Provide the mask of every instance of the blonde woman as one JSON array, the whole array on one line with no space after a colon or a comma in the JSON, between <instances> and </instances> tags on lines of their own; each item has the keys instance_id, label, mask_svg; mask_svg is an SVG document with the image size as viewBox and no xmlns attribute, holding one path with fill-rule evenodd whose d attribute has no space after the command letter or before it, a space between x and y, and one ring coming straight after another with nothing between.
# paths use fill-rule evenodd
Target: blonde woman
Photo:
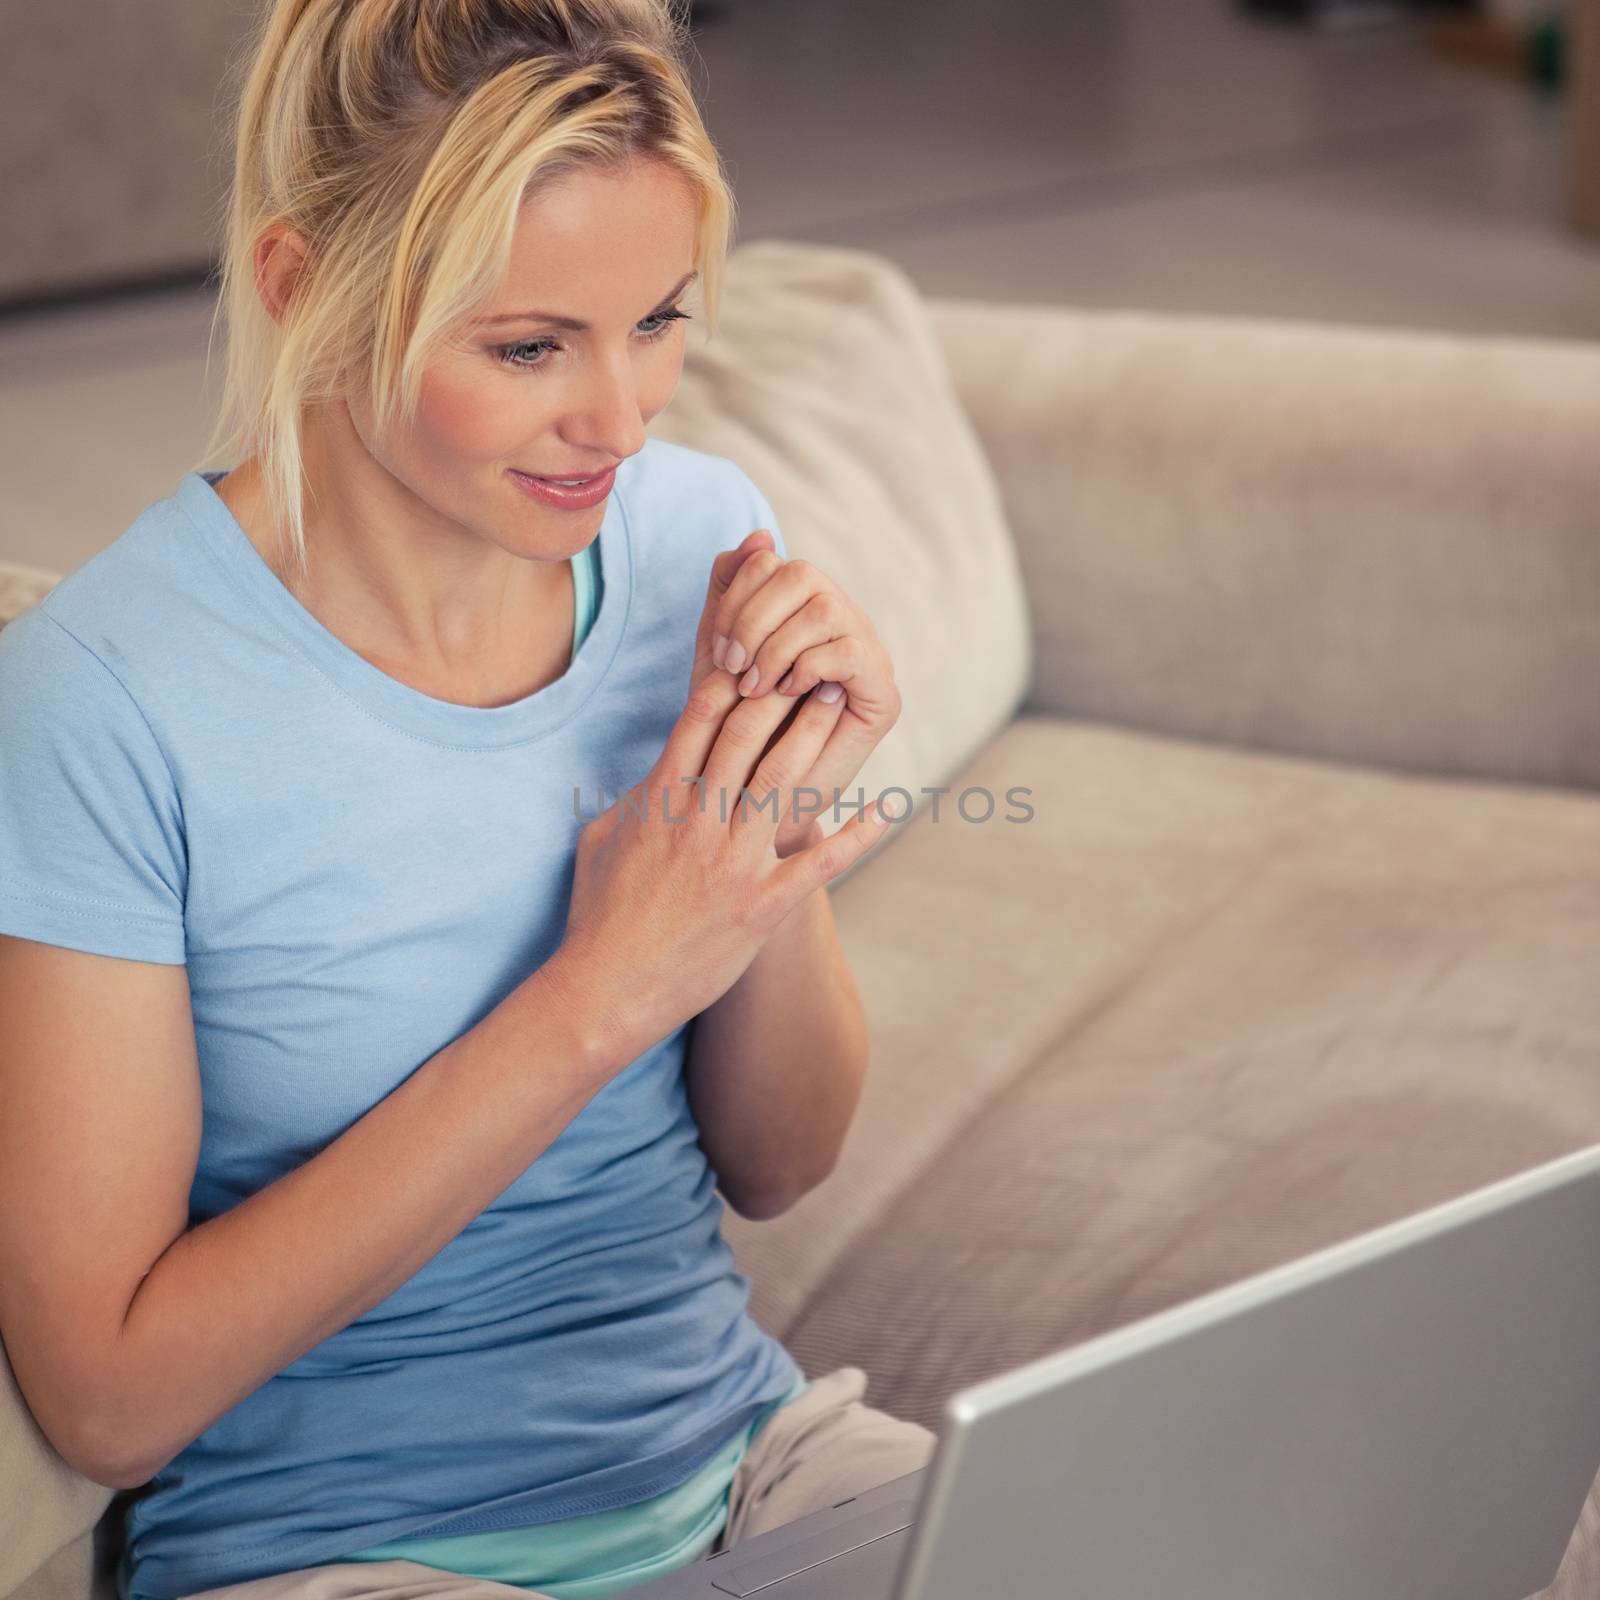
<instances>
[{"instance_id":1,"label":"blonde woman","mask_svg":"<svg viewBox=\"0 0 1600 1600\"><path fill-rule=\"evenodd\" d=\"M118 1581L124 1599L614 1593L927 1463L933 1433L865 1406L859 1368L807 1378L755 1321L720 1227L722 1196L746 1217L773 1217L830 1172L857 1101L868 1054L862 1010L830 918L825 885L881 838L886 820L865 809L826 839L800 793L842 793L899 712L891 665L867 618L820 570L787 558L760 490L730 461L644 436L679 380L690 304L713 316L731 203L686 80L684 23L659 0L278 0L247 58L223 277L228 403L213 449L232 469L194 472L0 636L0 1324L23 1395L62 1456L102 1484L136 1489Z\"/></svg>"}]
</instances>

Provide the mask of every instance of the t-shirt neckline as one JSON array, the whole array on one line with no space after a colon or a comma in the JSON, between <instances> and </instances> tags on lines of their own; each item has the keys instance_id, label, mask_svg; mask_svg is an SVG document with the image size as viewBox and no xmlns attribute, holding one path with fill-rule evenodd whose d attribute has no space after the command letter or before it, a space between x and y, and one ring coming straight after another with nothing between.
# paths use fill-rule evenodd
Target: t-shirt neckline
<instances>
[{"instance_id":1,"label":"t-shirt neckline","mask_svg":"<svg viewBox=\"0 0 1600 1600\"><path fill-rule=\"evenodd\" d=\"M269 567L214 486L228 469L192 471L183 476L173 497L201 534L201 542L227 576L273 618L292 646L344 696L381 721L426 741L459 748L493 749L547 737L575 717L604 680L620 648L631 603L633 564L631 533L622 495L630 459L622 462L597 535L603 585L599 608L586 636L561 676L528 696L498 707L474 707L438 699L398 680L366 660L311 614Z\"/></svg>"}]
</instances>

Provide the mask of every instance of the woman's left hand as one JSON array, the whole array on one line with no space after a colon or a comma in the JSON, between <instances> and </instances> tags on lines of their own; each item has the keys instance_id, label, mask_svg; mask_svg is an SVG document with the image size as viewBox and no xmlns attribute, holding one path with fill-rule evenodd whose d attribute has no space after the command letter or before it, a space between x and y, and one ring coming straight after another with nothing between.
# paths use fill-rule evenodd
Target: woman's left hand
<instances>
[{"instance_id":1,"label":"woman's left hand","mask_svg":"<svg viewBox=\"0 0 1600 1600\"><path fill-rule=\"evenodd\" d=\"M814 687L830 682L842 686L840 716L809 772L795 783L820 792L812 801L825 813L832 811L837 790L841 814L847 814L844 786L856 775L870 752L898 719L901 703L891 660L869 619L826 574L804 559L779 557L768 530L758 529L713 564L713 588L722 587L721 599L703 615L690 687L711 671L726 670L737 683L729 709L741 699L774 695L789 701L788 711ZM816 815L782 817L775 845L780 859L824 837Z\"/></svg>"}]
</instances>

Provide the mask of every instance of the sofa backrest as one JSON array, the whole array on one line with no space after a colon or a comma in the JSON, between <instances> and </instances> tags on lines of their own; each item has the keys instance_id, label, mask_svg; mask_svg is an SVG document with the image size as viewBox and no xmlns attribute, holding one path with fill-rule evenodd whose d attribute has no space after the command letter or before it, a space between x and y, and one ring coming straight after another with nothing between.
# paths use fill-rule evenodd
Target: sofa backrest
<instances>
[{"instance_id":1,"label":"sofa backrest","mask_svg":"<svg viewBox=\"0 0 1600 1600\"><path fill-rule=\"evenodd\" d=\"M1600 451L1600 342L1264 318L933 299L927 307L953 378L999 483L1027 581L1036 656L1026 710L1164 735L1423 773L1600 789Z\"/></svg>"},{"instance_id":2,"label":"sofa backrest","mask_svg":"<svg viewBox=\"0 0 1600 1600\"><path fill-rule=\"evenodd\" d=\"M0 628L34 604L48 592L60 578L60 573L39 568L0 561Z\"/></svg>"}]
</instances>

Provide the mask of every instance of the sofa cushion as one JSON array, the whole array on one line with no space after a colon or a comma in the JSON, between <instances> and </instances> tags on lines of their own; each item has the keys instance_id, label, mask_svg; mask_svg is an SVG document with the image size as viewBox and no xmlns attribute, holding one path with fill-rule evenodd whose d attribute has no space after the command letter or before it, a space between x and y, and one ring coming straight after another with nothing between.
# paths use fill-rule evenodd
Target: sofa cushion
<instances>
[{"instance_id":1,"label":"sofa cushion","mask_svg":"<svg viewBox=\"0 0 1600 1600\"><path fill-rule=\"evenodd\" d=\"M0 1482L8 1491L0 1501L0 1596L9 1595L35 1571L55 1559L46 1580L60 1584L64 1573L88 1575L90 1556L86 1538L114 1498L114 1491L77 1472L54 1449L29 1411L7 1361L0 1358ZM46 1600L47 1591L40 1591L32 1600ZM21 1485L28 1489L25 1497L16 1492Z\"/></svg>"},{"instance_id":2,"label":"sofa cushion","mask_svg":"<svg viewBox=\"0 0 1600 1600\"><path fill-rule=\"evenodd\" d=\"M1031 659L1028 615L1016 555L993 475L955 391L924 300L900 268L871 253L767 240L741 246L729 256L718 330L709 341L690 340L679 390L649 432L734 459L764 491L791 555L812 561L864 608L893 659L903 705L900 720L869 757L857 779L866 796L900 784L925 805L918 788L944 782L1005 725L1026 694ZM850 817L821 817L827 833Z\"/></svg>"},{"instance_id":3,"label":"sofa cushion","mask_svg":"<svg viewBox=\"0 0 1600 1600\"><path fill-rule=\"evenodd\" d=\"M104 1515L94 1530L85 1532L44 1564L7 1596L7 1600L117 1600L114 1568L96 1565L96 1534L107 1529L111 1519Z\"/></svg>"},{"instance_id":4,"label":"sofa cushion","mask_svg":"<svg viewBox=\"0 0 1600 1600\"><path fill-rule=\"evenodd\" d=\"M835 1172L782 1217L756 1225L730 1214L724 1228L756 1285L752 1308L810 1370L854 1360L873 1373L878 1397L930 1427L948 1390L1600 1139L1600 984L1600 797L1583 791L1424 779L1025 714L960 775L995 794L1029 785L1032 820L967 823L948 813L895 825L866 871L834 892L839 931L873 1024L874 1061Z\"/></svg>"}]
</instances>

